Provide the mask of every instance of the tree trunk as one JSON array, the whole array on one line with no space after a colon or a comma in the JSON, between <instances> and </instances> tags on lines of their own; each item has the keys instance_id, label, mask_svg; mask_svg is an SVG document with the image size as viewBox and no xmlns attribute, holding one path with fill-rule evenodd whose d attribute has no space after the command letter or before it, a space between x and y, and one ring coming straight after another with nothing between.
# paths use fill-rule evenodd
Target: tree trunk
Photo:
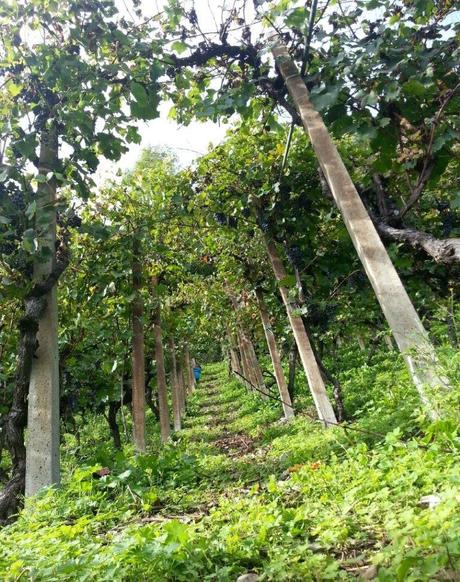
<instances>
[{"instance_id":1,"label":"tree trunk","mask_svg":"<svg viewBox=\"0 0 460 582\"><path fill-rule=\"evenodd\" d=\"M158 402L160 421L160 430L162 442L166 442L170 434L170 426L167 391L166 376L164 360L164 353L162 337L161 320L161 312L160 301L157 293L158 277L153 277L153 293L156 304L154 308L153 316L154 320L155 353L157 380Z\"/></svg>"},{"instance_id":2,"label":"tree trunk","mask_svg":"<svg viewBox=\"0 0 460 582\"><path fill-rule=\"evenodd\" d=\"M182 356L180 353L177 358L177 363L176 361L177 369L177 374L179 389L180 404L181 416L183 416L185 412L186 404L185 390L184 373L182 360Z\"/></svg>"},{"instance_id":3,"label":"tree trunk","mask_svg":"<svg viewBox=\"0 0 460 582\"><path fill-rule=\"evenodd\" d=\"M133 237L132 276L133 291L135 295L132 306L132 404L133 426L133 437L135 449L139 453L144 453L146 449L145 440L145 366L144 343L144 334L142 318L143 316L143 301L140 293L142 286L142 269L140 260L141 250L141 244L137 234Z\"/></svg>"},{"instance_id":4,"label":"tree trunk","mask_svg":"<svg viewBox=\"0 0 460 582\"><path fill-rule=\"evenodd\" d=\"M156 399L154 397L152 389L150 386L150 382L146 379L146 388L145 393L146 403L149 408L156 419L158 422L160 418L159 415L159 410Z\"/></svg>"},{"instance_id":5,"label":"tree trunk","mask_svg":"<svg viewBox=\"0 0 460 582\"><path fill-rule=\"evenodd\" d=\"M258 301L259 309L266 339L270 354L280 397L282 404L285 418L288 419L294 417L294 411L282 367L281 360L272 328L270 322L270 318L263 295L263 291L258 287L256 290L256 296Z\"/></svg>"},{"instance_id":6,"label":"tree trunk","mask_svg":"<svg viewBox=\"0 0 460 582\"><path fill-rule=\"evenodd\" d=\"M267 391L261 368L255 351L254 344L250 338L245 335L248 356L254 381L253 382L257 389L260 396L264 399L268 399Z\"/></svg>"},{"instance_id":7,"label":"tree trunk","mask_svg":"<svg viewBox=\"0 0 460 582\"><path fill-rule=\"evenodd\" d=\"M403 354L410 372L423 402L428 403L424 385L434 387L447 384L441 380L437 373L437 362L434 349L376 230L321 117L312 106L306 86L281 39L277 36L272 49L273 55L300 116L304 127L309 136L321 167L335 201L342 214L346 226L400 350ZM437 415L431 407L432 417Z\"/></svg>"},{"instance_id":8,"label":"tree trunk","mask_svg":"<svg viewBox=\"0 0 460 582\"><path fill-rule=\"evenodd\" d=\"M120 432L116 417L117 413L121 406L121 401L111 401L109 404L108 416L107 417L108 422L111 433L114 443L114 445L117 450L121 450L121 439Z\"/></svg>"},{"instance_id":9,"label":"tree trunk","mask_svg":"<svg viewBox=\"0 0 460 582\"><path fill-rule=\"evenodd\" d=\"M28 402L28 428L26 454L26 469L25 492L26 496L33 495L42 488L60 483L60 454L59 447L60 435L59 412L59 372L57 288L54 284L45 297L46 306L40 317L37 337L38 345L31 368ZM34 265L34 282L41 283L47 279L56 267L56 182L54 176L44 182L40 182L37 189L36 230L39 252L44 250L44 255L37 258ZM58 159L58 139L54 129L42 132L39 159L39 173L43 178L57 169Z\"/></svg>"},{"instance_id":10,"label":"tree trunk","mask_svg":"<svg viewBox=\"0 0 460 582\"><path fill-rule=\"evenodd\" d=\"M251 390L255 390L252 385L252 377L250 367L248 362L246 344L242 334L238 328L237 334L238 338L238 342L241 355L242 367L242 373L246 387Z\"/></svg>"},{"instance_id":11,"label":"tree trunk","mask_svg":"<svg viewBox=\"0 0 460 582\"><path fill-rule=\"evenodd\" d=\"M294 401L295 395L295 386L296 372L298 352L296 343L294 341L288 355L289 368L288 381L288 391L292 402Z\"/></svg>"},{"instance_id":12,"label":"tree trunk","mask_svg":"<svg viewBox=\"0 0 460 582\"><path fill-rule=\"evenodd\" d=\"M238 353L236 348L232 347L229 349L230 355L230 359L231 371L232 373L241 374L241 368Z\"/></svg>"},{"instance_id":13,"label":"tree trunk","mask_svg":"<svg viewBox=\"0 0 460 582\"><path fill-rule=\"evenodd\" d=\"M326 391L324 383L303 322L300 316L293 313L297 305L293 302L289 296L289 290L281 284L287 275L284 266L279 256L274 242L267 237L265 238L267 253L276 279L278 283L281 296L285 305L288 317L293 333L315 405L320 420L324 421L326 427L328 423L335 424L337 421L333 409Z\"/></svg>"},{"instance_id":14,"label":"tree trunk","mask_svg":"<svg viewBox=\"0 0 460 582\"><path fill-rule=\"evenodd\" d=\"M38 330L38 323L44 304L37 309L36 304L26 300L25 316L19 322L20 333L18 351L18 362L15 385L11 407L3 421L2 432L4 431L5 441L11 457L12 464L11 477L0 494L0 523L4 523L19 508L20 498L24 493L26 464L26 450L24 442L24 431L27 419L27 397L33 358L36 347L36 337Z\"/></svg>"},{"instance_id":15,"label":"tree trunk","mask_svg":"<svg viewBox=\"0 0 460 582\"><path fill-rule=\"evenodd\" d=\"M186 378L188 378L188 390L191 394L192 393L195 387L195 380L192 367L189 347L186 344L184 355L185 364L186 372Z\"/></svg>"},{"instance_id":16,"label":"tree trunk","mask_svg":"<svg viewBox=\"0 0 460 582\"><path fill-rule=\"evenodd\" d=\"M442 239L438 239L431 235L425 232L409 228L395 228L383 222L376 222L377 231L385 238L394 241L405 243L416 249L422 249L438 263L443 264L460 264L460 238Z\"/></svg>"},{"instance_id":17,"label":"tree trunk","mask_svg":"<svg viewBox=\"0 0 460 582\"><path fill-rule=\"evenodd\" d=\"M346 418L346 413L343 398L343 394L340 381L334 376L330 372L325 366L320 355L318 348L312 340L311 346L320 370L325 382L329 382L333 388L333 395L336 408L337 417L339 422L343 422Z\"/></svg>"},{"instance_id":18,"label":"tree trunk","mask_svg":"<svg viewBox=\"0 0 460 582\"><path fill-rule=\"evenodd\" d=\"M241 380L240 376L242 373L240 358L238 352L239 351L238 344L229 326L227 324L227 334L229 346L230 356L231 371L236 374L239 380Z\"/></svg>"},{"instance_id":19,"label":"tree trunk","mask_svg":"<svg viewBox=\"0 0 460 582\"><path fill-rule=\"evenodd\" d=\"M384 341L387 347L391 352L392 350L393 352L394 348L393 342L391 336L387 335L384 335Z\"/></svg>"},{"instance_id":20,"label":"tree trunk","mask_svg":"<svg viewBox=\"0 0 460 582\"><path fill-rule=\"evenodd\" d=\"M448 336L452 346L455 348L459 348L459 343L456 323L455 319L454 306L454 298L453 287L451 291L451 296L449 299L447 307L446 320Z\"/></svg>"},{"instance_id":21,"label":"tree trunk","mask_svg":"<svg viewBox=\"0 0 460 582\"><path fill-rule=\"evenodd\" d=\"M180 389L178 377L175 346L174 338L170 335L169 340L169 345L171 361L171 379L172 401L173 411L174 431L181 431L181 402Z\"/></svg>"},{"instance_id":22,"label":"tree trunk","mask_svg":"<svg viewBox=\"0 0 460 582\"><path fill-rule=\"evenodd\" d=\"M366 345L364 340L362 336L358 334L357 337L357 342L359 347L361 351L365 351L366 349Z\"/></svg>"}]
</instances>

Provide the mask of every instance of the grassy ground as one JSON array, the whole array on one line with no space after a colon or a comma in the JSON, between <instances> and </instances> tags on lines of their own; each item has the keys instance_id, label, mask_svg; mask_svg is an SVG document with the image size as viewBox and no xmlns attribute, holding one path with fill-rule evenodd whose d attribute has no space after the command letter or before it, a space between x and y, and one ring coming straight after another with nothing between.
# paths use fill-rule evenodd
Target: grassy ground
<instances>
[{"instance_id":1,"label":"grassy ground","mask_svg":"<svg viewBox=\"0 0 460 582\"><path fill-rule=\"evenodd\" d=\"M135 458L130 448L115 454L100 421L88 421L79 445L74 436L66 435L64 449L65 484L60 491L47 491L24 510L17 523L0 531L0 580L206 580L233 581L244 572L256 572L262 580L342 580L360 579L397 580L458 580L460 568L460 478L457 428L450 423L436 423L421 431L414 420L395 430L389 414L385 426L381 415L363 414L352 430L324 429L302 414L288 424L279 421L281 411L275 403L263 403L227 376L224 366L216 365L205 368L203 382L190 399L184 428L167 447L160 448L155 422L150 418L149 454ZM96 480L91 474L102 466L110 467L110 475ZM436 507L428 508L419 502L425 495L435 495ZM384 435L365 431L383 427Z\"/></svg>"}]
</instances>

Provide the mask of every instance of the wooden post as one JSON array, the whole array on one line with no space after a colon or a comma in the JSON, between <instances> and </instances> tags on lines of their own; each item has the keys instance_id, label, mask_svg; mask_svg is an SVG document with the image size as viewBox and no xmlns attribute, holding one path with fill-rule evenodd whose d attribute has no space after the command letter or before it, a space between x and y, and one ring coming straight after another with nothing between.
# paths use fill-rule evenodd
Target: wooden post
<instances>
[{"instance_id":1,"label":"wooden post","mask_svg":"<svg viewBox=\"0 0 460 582\"><path fill-rule=\"evenodd\" d=\"M162 336L161 321L161 311L160 300L157 293L158 277L154 276L152 281L153 295L156 303L154 309L153 318L155 341L155 353L157 382L158 402L160 421L160 432L162 442L166 442L170 434L170 423L168 405L166 377L164 358L164 352Z\"/></svg>"},{"instance_id":2,"label":"wooden post","mask_svg":"<svg viewBox=\"0 0 460 582\"><path fill-rule=\"evenodd\" d=\"M145 440L145 365L144 342L144 334L142 318L143 314L143 302L140 292L142 285L142 270L140 258L141 246L139 237L136 232L133 239L132 275L134 298L132 305L132 404L133 426L133 437L135 448L138 453L144 453L146 449Z\"/></svg>"},{"instance_id":3,"label":"wooden post","mask_svg":"<svg viewBox=\"0 0 460 582\"><path fill-rule=\"evenodd\" d=\"M60 430L59 407L59 373L57 289L55 285L46 296L46 308L39 321L39 328L37 336L37 349L33 360L30 378L28 402L28 429L27 433L25 494L30 497L44 487L60 484L60 457L59 450ZM56 239L56 182L54 176L38 184L37 193L36 227L39 249L47 249L47 256L36 260L34 264L34 282L41 282L54 270L56 257L55 245ZM41 137L39 160L39 175L43 178L56 171L58 160L58 139L54 130L44 130Z\"/></svg>"},{"instance_id":4,"label":"wooden post","mask_svg":"<svg viewBox=\"0 0 460 582\"><path fill-rule=\"evenodd\" d=\"M172 396L173 414L174 430L177 431L181 430L181 404L180 389L177 370L176 354L175 349L175 344L174 339L171 335L169 338L169 345L171 361L171 384Z\"/></svg>"},{"instance_id":5,"label":"wooden post","mask_svg":"<svg viewBox=\"0 0 460 582\"><path fill-rule=\"evenodd\" d=\"M280 37L276 35L272 48L275 60L301 118L305 130L309 136L321 167L336 203L342 214L346 226L398 346L404 357L411 375L423 402L428 403L425 386L436 387L447 383L438 376L435 351L407 293L340 156L319 113L313 107L306 86ZM431 409L432 416L438 415Z\"/></svg>"},{"instance_id":6,"label":"wooden post","mask_svg":"<svg viewBox=\"0 0 460 582\"><path fill-rule=\"evenodd\" d=\"M266 305L262 289L256 287L256 294L263 327L272 362L276 380L285 418L288 419L294 417L294 411L282 367L281 360L276 343L275 337L270 322L270 317Z\"/></svg>"},{"instance_id":7,"label":"wooden post","mask_svg":"<svg viewBox=\"0 0 460 582\"><path fill-rule=\"evenodd\" d=\"M288 317L298 349L299 353L319 418L328 426L328 423L336 424L337 420L325 388L324 382L309 340L302 318L294 313L296 306L289 297L289 290L280 283L285 279L287 275L283 264L278 254L275 244L269 237L265 238L267 252L283 301L285 305Z\"/></svg>"}]
</instances>

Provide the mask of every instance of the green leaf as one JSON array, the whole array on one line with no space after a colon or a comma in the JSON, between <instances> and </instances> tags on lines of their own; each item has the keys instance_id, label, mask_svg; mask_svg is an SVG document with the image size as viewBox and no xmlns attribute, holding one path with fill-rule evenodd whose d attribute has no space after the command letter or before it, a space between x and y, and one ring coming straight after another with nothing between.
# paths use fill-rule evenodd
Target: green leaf
<instances>
[{"instance_id":1,"label":"green leaf","mask_svg":"<svg viewBox=\"0 0 460 582\"><path fill-rule=\"evenodd\" d=\"M403 92L407 95L412 96L420 97L424 95L426 91L425 86L419 81L415 79L411 79L413 80L408 81L402 85Z\"/></svg>"},{"instance_id":2,"label":"green leaf","mask_svg":"<svg viewBox=\"0 0 460 582\"><path fill-rule=\"evenodd\" d=\"M279 285L282 287L291 288L295 287L296 283L296 280L295 275L288 275L279 281Z\"/></svg>"},{"instance_id":3,"label":"green leaf","mask_svg":"<svg viewBox=\"0 0 460 582\"><path fill-rule=\"evenodd\" d=\"M22 85L19 85L14 83L10 81L7 85L8 92L13 98L17 96L22 90L23 89Z\"/></svg>"},{"instance_id":4,"label":"green leaf","mask_svg":"<svg viewBox=\"0 0 460 582\"><path fill-rule=\"evenodd\" d=\"M146 106L148 99L148 95L144 85L137 82L133 81L130 86L131 92L137 102L138 102L140 106Z\"/></svg>"},{"instance_id":5,"label":"green leaf","mask_svg":"<svg viewBox=\"0 0 460 582\"><path fill-rule=\"evenodd\" d=\"M181 41L176 41L172 43L171 48L174 51L180 54L181 54L186 51L189 47L187 44Z\"/></svg>"},{"instance_id":6,"label":"green leaf","mask_svg":"<svg viewBox=\"0 0 460 582\"><path fill-rule=\"evenodd\" d=\"M31 220L35 214L36 213L37 205L36 201L34 200L28 205L25 211L25 213L28 219Z\"/></svg>"},{"instance_id":7,"label":"green leaf","mask_svg":"<svg viewBox=\"0 0 460 582\"><path fill-rule=\"evenodd\" d=\"M321 111L332 106L332 105L336 103L341 87L339 86L329 86L327 92L320 94L315 94L312 90L311 96L311 100L313 104L318 111Z\"/></svg>"},{"instance_id":8,"label":"green leaf","mask_svg":"<svg viewBox=\"0 0 460 582\"><path fill-rule=\"evenodd\" d=\"M450 205L452 209L460 209L460 191L456 191L458 192L454 193L454 198Z\"/></svg>"}]
</instances>

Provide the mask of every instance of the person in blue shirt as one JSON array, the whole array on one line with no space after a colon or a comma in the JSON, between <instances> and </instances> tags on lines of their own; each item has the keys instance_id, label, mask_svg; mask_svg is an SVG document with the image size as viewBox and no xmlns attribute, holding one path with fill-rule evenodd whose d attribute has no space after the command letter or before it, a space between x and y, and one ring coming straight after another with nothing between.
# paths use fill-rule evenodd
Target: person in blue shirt
<instances>
[{"instance_id":1,"label":"person in blue shirt","mask_svg":"<svg viewBox=\"0 0 460 582\"><path fill-rule=\"evenodd\" d=\"M195 381L198 383L200 381L202 370L201 366L198 364L197 363L193 369L193 370Z\"/></svg>"}]
</instances>

